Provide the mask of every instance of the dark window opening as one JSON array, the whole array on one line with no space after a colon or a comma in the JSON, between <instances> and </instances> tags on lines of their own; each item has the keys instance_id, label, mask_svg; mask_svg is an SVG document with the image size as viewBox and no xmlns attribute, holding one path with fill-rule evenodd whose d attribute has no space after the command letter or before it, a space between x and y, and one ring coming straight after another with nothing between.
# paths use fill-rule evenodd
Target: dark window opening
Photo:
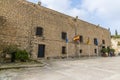
<instances>
[{"instance_id":1,"label":"dark window opening","mask_svg":"<svg viewBox=\"0 0 120 80\"><path fill-rule=\"evenodd\" d=\"M82 43L83 41L83 36L80 35L79 41Z\"/></svg>"},{"instance_id":2,"label":"dark window opening","mask_svg":"<svg viewBox=\"0 0 120 80\"><path fill-rule=\"evenodd\" d=\"M82 53L82 49L80 49L80 53Z\"/></svg>"},{"instance_id":3,"label":"dark window opening","mask_svg":"<svg viewBox=\"0 0 120 80\"><path fill-rule=\"evenodd\" d=\"M62 39L65 40L66 40L67 36L67 33L66 32L62 32Z\"/></svg>"},{"instance_id":4,"label":"dark window opening","mask_svg":"<svg viewBox=\"0 0 120 80\"><path fill-rule=\"evenodd\" d=\"M97 54L97 49L94 49L94 53Z\"/></svg>"},{"instance_id":5,"label":"dark window opening","mask_svg":"<svg viewBox=\"0 0 120 80\"><path fill-rule=\"evenodd\" d=\"M102 48L105 48L105 46L102 46Z\"/></svg>"},{"instance_id":6,"label":"dark window opening","mask_svg":"<svg viewBox=\"0 0 120 80\"><path fill-rule=\"evenodd\" d=\"M105 44L105 40L102 40L102 44Z\"/></svg>"},{"instance_id":7,"label":"dark window opening","mask_svg":"<svg viewBox=\"0 0 120 80\"><path fill-rule=\"evenodd\" d=\"M98 45L98 41L97 38L94 38L94 45Z\"/></svg>"},{"instance_id":8,"label":"dark window opening","mask_svg":"<svg viewBox=\"0 0 120 80\"><path fill-rule=\"evenodd\" d=\"M36 30L36 35L39 36L43 36L43 28L39 27L37 27Z\"/></svg>"},{"instance_id":9,"label":"dark window opening","mask_svg":"<svg viewBox=\"0 0 120 80\"><path fill-rule=\"evenodd\" d=\"M62 54L66 54L66 47L64 45L62 48Z\"/></svg>"}]
</instances>

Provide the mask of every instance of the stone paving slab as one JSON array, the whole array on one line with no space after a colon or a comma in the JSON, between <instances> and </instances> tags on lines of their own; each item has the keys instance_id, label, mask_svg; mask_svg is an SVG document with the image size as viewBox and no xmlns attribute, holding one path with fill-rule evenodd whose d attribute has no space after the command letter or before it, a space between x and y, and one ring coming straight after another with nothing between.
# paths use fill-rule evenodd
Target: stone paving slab
<instances>
[{"instance_id":1,"label":"stone paving slab","mask_svg":"<svg viewBox=\"0 0 120 80\"><path fill-rule=\"evenodd\" d=\"M105 57L107 58L102 58L86 59L83 60L79 59L75 59L70 60L66 59L62 60L51 60L46 63L48 64L43 67L36 67L20 69L14 70L15 69L8 70L4 70L0 71L0 80L120 80L120 57Z\"/></svg>"}]
</instances>

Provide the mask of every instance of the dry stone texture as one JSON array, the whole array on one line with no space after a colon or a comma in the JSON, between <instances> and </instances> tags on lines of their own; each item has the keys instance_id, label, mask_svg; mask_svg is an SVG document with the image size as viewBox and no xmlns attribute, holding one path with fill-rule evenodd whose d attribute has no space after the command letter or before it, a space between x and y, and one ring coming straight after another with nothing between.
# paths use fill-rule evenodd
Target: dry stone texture
<instances>
[{"instance_id":1,"label":"dry stone texture","mask_svg":"<svg viewBox=\"0 0 120 80\"><path fill-rule=\"evenodd\" d=\"M50 9L44 7L39 5L28 2L24 0L0 0L0 39L5 42L9 43L13 43L21 46L22 49L26 49L27 51L31 52L32 56L32 58L37 59L38 51L38 44L44 44L45 46L45 58L50 57L57 57L66 56L66 54L62 54L62 46L67 46L65 40L62 40L61 36L61 32L66 32L68 36L69 41L68 46L68 50L69 56L75 56L76 54L76 53L82 56L89 55L87 54L95 56L96 55L94 51L96 49L100 50L102 47L102 46L108 47L106 46L110 46L110 34L108 30L87 22L80 20L79 19L75 21L75 18L69 16ZM82 35L83 37L83 43L78 44L76 45L73 40L73 38L75 35L75 30L78 35ZM38 26L42 27L44 31L43 32L43 37L39 37L35 35L36 31L36 27L38 27ZM94 45L94 38L97 38L99 42L99 43L98 47ZM87 45L86 43L89 36L90 40L90 45ZM103 45L102 44L102 40L105 40L105 44ZM80 54L78 50L82 50L82 53Z\"/></svg>"}]
</instances>

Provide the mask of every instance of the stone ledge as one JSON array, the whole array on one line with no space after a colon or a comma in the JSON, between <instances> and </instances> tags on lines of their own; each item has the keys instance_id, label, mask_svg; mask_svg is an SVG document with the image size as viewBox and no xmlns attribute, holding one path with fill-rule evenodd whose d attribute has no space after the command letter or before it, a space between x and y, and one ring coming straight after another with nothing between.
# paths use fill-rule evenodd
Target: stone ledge
<instances>
[{"instance_id":1,"label":"stone ledge","mask_svg":"<svg viewBox=\"0 0 120 80\"><path fill-rule=\"evenodd\" d=\"M32 64L34 63L30 64L32 63L28 64L30 63L25 64L15 63L11 63L7 64L0 64L0 72L1 70L14 69L27 68L38 67L42 67L46 65L42 63L36 63Z\"/></svg>"}]
</instances>

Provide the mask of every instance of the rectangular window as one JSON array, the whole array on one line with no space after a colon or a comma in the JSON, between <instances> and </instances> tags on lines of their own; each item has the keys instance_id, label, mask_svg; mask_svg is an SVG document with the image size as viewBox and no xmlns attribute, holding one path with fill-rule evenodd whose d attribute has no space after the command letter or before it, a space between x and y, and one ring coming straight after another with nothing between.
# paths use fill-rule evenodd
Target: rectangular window
<instances>
[{"instance_id":1,"label":"rectangular window","mask_svg":"<svg viewBox=\"0 0 120 80\"><path fill-rule=\"evenodd\" d=\"M102 46L102 48L105 48L105 46Z\"/></svg>"},{"instance_id":2,"label":"rectangular window","mask_svg":"<svg viewBox=\"0 0 120 80\"><path fill-rule=\"evenodd\" d=\"M37 27L36 30L36 35L39 36L43 36L43 28L39 27Z\"/></svg>"},{"instance_id":3,"label":"rectangular window","mask_svg":"<svg viewBox=\"0 0 120 80\"><path fill-rule=\"evenodd\" d=\"M80 49L80 53L82 53L82 49Z\"/></svg>"},{"instance_id":4,"label":"rectangular window","mask_svg":"<svg viewBox=\"0 0 120 80\"><path fill-rule=\"evenodd\" d=\"M62 46L62 54L66 54L66 47L64 46Z\"/></svg>"},{"instance_id":5,"label":"rectangular window","mask_svg":"<svg viewBox=\"0 0 120 80\"><path fill-rule=\"evenodd\" d=\"M94 49L94 53L97 54L97 49Z\"/></svg>"},{"instance_id":6,"label":"rectangular window","mask_svg":"<svg viewBox=\"0 0 120 80\"><path fill-rule=\"evenodd\" d=\"M105 44L105 40L102 40L102 44Z\"/></svg>"},{"instance_id":7,"label":"rectangular window","mask_svg":"<svg viewBox=\"0 0 120 80\"><path fill-rule=\"evenodd\" d=\"M67 36L67 33L66 32L62 32L62 39L65 40L66 40Z\"/></svg>"},{"instance_id":8,"label":"rectangular window","mask_svg":"<svg viewBox=\"0 0 120 80\"><path fill-rule=\"evenodd\" d=\"M80 35L79 41L82 43L83 43L83 36Z\"/></svg>"},{"instance_id":9,"label":"rectangular window","mask_svg":"<svg viewBox=\"0 0 120 80\"><path fill-rule=\"evenodd\" d=\"M98 45L98 41L97 38L94 38L94 45Z\"/></svg>"}]
</instances>

